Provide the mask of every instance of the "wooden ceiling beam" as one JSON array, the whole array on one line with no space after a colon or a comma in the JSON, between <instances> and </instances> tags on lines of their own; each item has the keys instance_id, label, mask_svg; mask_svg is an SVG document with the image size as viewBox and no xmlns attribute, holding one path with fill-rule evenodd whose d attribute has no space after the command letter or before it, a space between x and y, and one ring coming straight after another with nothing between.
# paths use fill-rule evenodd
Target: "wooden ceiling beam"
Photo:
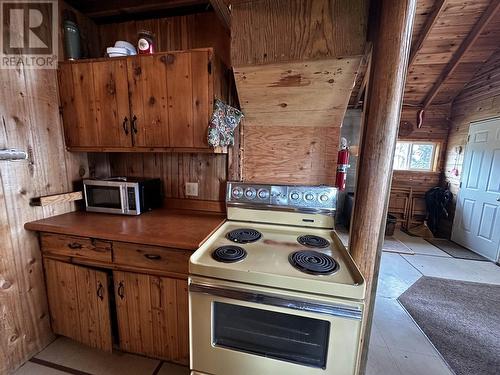
<instances>
[{"instance_id":1,"label":"wooden ceiling beam","mask_svg":"<svg viewBox=\"0 0 500 375\"><path fill-rule=\"evenodd\" d=\"M220 19L227 29L231 30L231 20L230 9L225 0L210 0L210 3L212 6L219 19Z\"/></svg>"},{"instance_id":2,"label":"wooden ceiling beam","mask_svg":"<svg viewBox=\"0 0 500 375\"><path fill-rule=\"evenodd\" d=\"M357 94L354 106L355 109L359 108L361 100L366 89L367 83L369 79L371 62L371 57L372 55L371 48L367 55L365 55L366 63L366 67L361 85Z\"/></svg>"},{"instance_id":3,"label":"wooden ceiling beam","mask_svg":"<svg viewBox=\"0 0 500 375\"><path fill-rule=\"evenodd\" d=\"M433 27L436 23L439 17L445 8L448 0L438 0L431 13L428 17L426 22L416 41L413 45L411 50L409 59L408 68L410 68L414 62L418 53Z\"/></svg>"},{"instance_id":4,"label":"wooden ceiling beam","mask_svg":"<svg viewBox=\"0 0 500 375\"><path fill-rule=\"evenodd\" d=\"M110 0L106 1L88 0L83 1L79 0L68 0L67 2L75 8L80 11L88 17L93 18L100 18L124 14L129 14L147 12L193 6L203 4L208 4L208 0L132 0Z\"/></svg>"},{"instance_id":5,"label":"wooden ceiling beam","mask_svg":"<svg viewBox=\"0 0 500 375\"><path fill-rule=\"evenodd\" d=\"M463 41L445 68L442 72L433 86L426 96L423 102L423 108L425 109L430 105L437 95L442 85L446 80L455 70L458 66L463 56L476 41L484 29L493 18L500 7L500 0L492 0L490 4L464 40Z\"/></svg>"}]
</instances>

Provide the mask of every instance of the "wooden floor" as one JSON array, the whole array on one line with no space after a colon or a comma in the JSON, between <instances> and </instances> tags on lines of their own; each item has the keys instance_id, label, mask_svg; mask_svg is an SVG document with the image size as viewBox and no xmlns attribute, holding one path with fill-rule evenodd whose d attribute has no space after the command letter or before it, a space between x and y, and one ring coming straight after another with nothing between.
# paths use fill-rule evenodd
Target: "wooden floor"
<instances>
[{"instance_id":1,"label":"wooden floor","mask_svg":"<svg viewBox=\"0 0 500 375\"><path fill-rule=\"evenodd\" d=\"M500 284L500 267L489 262L455 259L422 239L409 236L397 230L394 237L414 251L415 255L401 254L383 251L368 361L367 375L419 375L423 374L442 375L449 375L453 374L434 347L397 300L399 296L423 275L452 279L495 284ZM18 370L14 375L62 375L66 374L85 375L122 375L131 373L139 375L189 375L187 368L139 356L117 352L110 354L91 349L65 338L59 338ZM343 241L347 241L347 236L341 236Z\"/></svg>"}]
</instances>

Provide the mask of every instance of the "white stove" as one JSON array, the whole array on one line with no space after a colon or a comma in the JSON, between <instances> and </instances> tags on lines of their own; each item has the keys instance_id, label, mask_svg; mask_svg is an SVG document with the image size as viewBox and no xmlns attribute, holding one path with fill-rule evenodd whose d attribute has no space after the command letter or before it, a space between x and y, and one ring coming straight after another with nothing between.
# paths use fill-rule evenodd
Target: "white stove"
<instances>
[{"instance_id":1,"label":"white stove","mask_svg":"<svg viewBox=\"0 0 500 375\"><path fill-rule=\"evenodd\" d=\"M319 374L346 375L355 373L360 340L361 324L364 307L365 284L363 278L334 230L337 189L325 186L295 186L254 184L228 182L226 199L228 219L191 257L189 270L191 370L193 374L225 375L276 374Z\"/></svg>"}]
</instances>

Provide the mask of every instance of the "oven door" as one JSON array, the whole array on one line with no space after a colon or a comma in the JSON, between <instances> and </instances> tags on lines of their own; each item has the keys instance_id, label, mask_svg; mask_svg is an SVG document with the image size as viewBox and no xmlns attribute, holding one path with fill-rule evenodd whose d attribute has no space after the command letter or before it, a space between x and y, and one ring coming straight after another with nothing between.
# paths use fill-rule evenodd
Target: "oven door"
<instances>
[{"instance_id":1,"label":"oven door","mask_svg":"<svg viewBox=\"0 0 500 375\"><path fill-rule=\"evenodd\" d=\"M223 375L285 374L290 375L318 374L347 375L355 373L360 337L362 310L362 304L348 304L330 299L320 301L289 292L277 294L276 290L231 283L191 277L189 286L190 314L191 369L196 373Z\"/></svg>"},{"instance_id":2,"label":"oven door","mask_svg":"<svg viewBox=\"0 0 500 375\"><path fill-rule=\"evenodd\" d=\"M85 196L86 210L92 212L101 212L108 213L125 214L127 210L127 193L125 184L123 182L107 181L100 181L86 180L84 183L84 192Z\"/></svg>"}]
</instances>

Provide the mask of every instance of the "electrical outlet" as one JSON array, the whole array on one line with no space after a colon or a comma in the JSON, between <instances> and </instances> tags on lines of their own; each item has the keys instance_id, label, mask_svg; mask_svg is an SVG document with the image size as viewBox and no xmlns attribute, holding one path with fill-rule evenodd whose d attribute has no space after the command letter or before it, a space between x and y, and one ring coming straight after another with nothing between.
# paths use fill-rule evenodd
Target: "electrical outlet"
<instances>
[{"instance_id":1,"label":"electrical outlet","mask_svg":"<svg viewBox=\"0 0 500 375\"><path fill-rule=\"evenodd\" d=\"M197 183L187 182L185 186L185 192L186 196L198 196L198 183L196 182Z\"/></svg>"}]
</instances>

